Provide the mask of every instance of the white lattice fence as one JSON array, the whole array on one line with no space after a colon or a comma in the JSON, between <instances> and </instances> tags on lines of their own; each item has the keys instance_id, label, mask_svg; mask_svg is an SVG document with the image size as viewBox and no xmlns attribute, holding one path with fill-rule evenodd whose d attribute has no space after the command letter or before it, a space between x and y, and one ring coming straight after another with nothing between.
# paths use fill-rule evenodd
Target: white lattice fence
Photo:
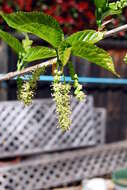
<instances>
[{"instance_id":1,"label":"white lattice fence","mask_svg":"<svg viewBox=\"0 0 127 190\"><path fill-rule=\"evenodd\" d=\"M48 151L60 150L92 145L96 145L96 136L97 138L97 143L102 145L103 137L102 132L103 134L105 130L105 111L102 109L98 110L94 109L93 105L93 101L92 97L88 97L87 101L81 102L80 103L73 98L72 105L72 121L71 130L65 133L56 127L57 125L57 121L55 111L55 105L51 99L46 99L34 101L32 105L28 107L24 107L21 103L17 102L4 102L0 103L0 158L10 156L31 154Z\"/></svg>"},{"instance_id":2,"label":"white lattice fence","mask_svg":"<svg viewBox=\"0 0 127 190\"><path fill-rule=\"evenodd\" d=\"M95 132L96 144L99 146L104 145L106 138L106 118L107 118L106 114L106 110L103 108L95 108L94 111L94 118Z\"/></svg>"},{"instance_id":3,"label":"white lattice fence","mask_svg":"<svg viewBox=\"0 0 127 190\"><path fill-rule=\"evenodd\" d=\"M106 145L101 147L81 150L76 150L71 152L67 152L58 154L51 154L40 157L35 156L33 159L28 159L21 163L14 166L10 166L6 167L0 169L0 189L3 190L36 190L53 187L73 182L81 180L86 178L90 178L94 176L100 176L105 174L109 174L111 172L115 170L123 167L127 167L127 145L126 147L127 141L119 143Z\"/></svg>"}]
</instances>

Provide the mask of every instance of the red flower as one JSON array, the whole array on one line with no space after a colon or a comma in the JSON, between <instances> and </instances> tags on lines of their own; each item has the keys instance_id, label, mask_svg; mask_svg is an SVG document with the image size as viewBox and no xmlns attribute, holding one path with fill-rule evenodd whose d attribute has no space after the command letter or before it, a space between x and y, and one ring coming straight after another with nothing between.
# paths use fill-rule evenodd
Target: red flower
<instances>
[{"instance_id":1,"label":"red flower","mask_svg":"<svg viewBox=\"0 0 127 190\"><path fill-rule=\"evenodd\" d=\"M60 3L59 4L63 3L63 0L56 0L56 3Z\"/></svg>"},{"instance_id":2,"label":"red flower","mask_svg":"<svg viewBox=\"0 0 127 190\"><path fill-rule=\"evenodd\" d=\"M115 27L117 27L119 24L119 20L114 19L112 22Z\"/></svg>"},{"instance_id":3,"label":"red flower","mask_svg":"<svg viewBox=\"0 0 127 190\"><path fill-rule=\"evenodd\" d=\"M78 30L83 30L84 28L84 22L85 24L85 28L89 27L90 25L95 26L95 23L94 8L89 0L84 1L82 0L52 0L47 1L37 0L12 0L14 1L8 0L2 0L3 4L4 4L3 7L1 5L1 9L3 9L3 11L8 13L12 12L12 10L11 5L14 9L14 11L18 9L19 10L32 11L34 10L43 11L47 14L53 16L62 26L65 32L66 33L70 33L75 32ZM9 6L7 3L6 3L4 2L10 2ZM31 6L34 5L34 7Z\"/></svg>"},{"instance_id":4,"label":"red flower","mask_svg":"<svg viewBox=\"0 0 127 190\"><path fill-rule=\"evenodd\" d=\"M69 10L69 8L76 8L77 3L73 0L68 0L70 1L61 3L61 8L64 13L65 11L68 12Z\"/></svg>"},{"instance_id":5,"label":"red flower","mask_svg":"<svg viewBox=\"0 0 127 190\"><path fill-rule=\"evenodd\" d=\"M53 7L49 7L51 8L49 9L44 10L44 12L50 15L53 15L54 14L56 10L56 6L51 6Z\"/></svg>"},{"instance_id":6,"label":"red flower","mask_svg":"<svg viewBox=\"0 0 127 190\"><path fill-rule=\"evenodd\" d=\"M83 28L84 29L85 22L80 18L82 17L80 17L77 22L76 28L78 29L76 30L81 30Z\"/></svg>"},{"instance_id":7,"label":"red flower","mask_svg":"<svg viewBox=\"0 0 127 190\"><path fill-rule=\"evenodd\" d=\"M86 11L88 12L85 12L85 14L89 20L91 20L95 19L95 18L94 14L90 11Z\"/></svg>"},{"instance_id":8,"label":"red flower","mask_svg":"<svg viewBox=\"0 0 127 190\"><path fill-rule=\"evenodd\" d=\"M66 12L68 10L69 6L69 4L65 3L64 2L61 6L62 12Z\"/></svg>"},{"instance_id":9,"label":"red flower","mask_svg":"<svg viewBox=\"0 0 127 190\"><path fill-rule=\"evenodd\" d=\"M65 23L65 19L61 16L56 16L55 14L54 18L61 24L64 24Z\"/></svg>"},{"instance_id":10,"label":"red flower","mask_svg":"<svg viewBox=\"0 0 127 190\"><path fill-rule=\"evenodd\" d=\"M119 36L123 37L124 35L125 37L125 31L121 31L120 33L119 31Z\"/></svg>"},{"instance_id":11,"label":"red flower","mask_svg":"<svg viewBox=\"0 0 127 190\"><path fill-rule=\"evenodd\" d=\"M13 9L12 8L7 5L9 4L4 4L2 8L2 10L6 13L12 13L13 11Z\"/></svg>"},{"instance_id":12,"label":"red flower","mask_svg":"<svg viewBox=\"0 0 127 190\"><path fill-rule=\"evenodd\" d=\"M24 9L25 4L25 0L16 0L17 3L21 10Z\"/></svg>"},{"instance_id":13,"label":"red flower","mask_svg":"<svg viewBox=\"0 0 127 190\"><path fill-rule=\"evenodd\" d=\"M79 12L83 12L83 11L88 9L88 3L86 2L81 2L76 4L78 5L76 6Z\"/></svg>"},{"instance_id":14,"label":"red flower","mask_svg":"<svg viewBox=\"0 0 127 190\"><path fill-rule=\"evenodd\" d=\"M31 11L32 9L32 0L27 0L25 3L25 10L27 11Z\"/></svg>"},{"instance_id":15,"label":"red flower","mask_svg":"<svg viewBox=\"0 0 127 190\"><path fill-rule=\"evenodd\" d=\"M70 0L66 3L70 5L68 6L71 6L71 8L76 8L77 6L77 4L75 0Z\"/></svg>"},{"instance_id":16,"label":"red flower","mask_svg":"<svg viewBox=\"0 0 127 190\"><path fill-rule=\"evenodd\" d=\"M70 16L68 16L65 18L65 22L70 24L74 24L75 23L74 19Z\"/></svg>"}]
</instances>

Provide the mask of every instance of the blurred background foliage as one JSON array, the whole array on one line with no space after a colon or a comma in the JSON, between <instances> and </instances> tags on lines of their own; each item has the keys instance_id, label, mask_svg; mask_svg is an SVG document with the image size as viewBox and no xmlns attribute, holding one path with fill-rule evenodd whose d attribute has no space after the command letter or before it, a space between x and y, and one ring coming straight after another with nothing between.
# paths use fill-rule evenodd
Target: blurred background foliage
<instances>
[{"instance_id":1,"label":"blurred background foliage","mask_svg":"<svg viewBox=\"0 0 127 190\"><path fill-rule=\"evenodd\" d=\"M0 2L0 9L5 12L8 13L10 13L14 11L20 11L18 10L27 11L33 11L37 10L38 11L42 11L54 17L61 25L62 26L65 33L68 34L75 32L79 30L83 30L85 28L94 28L95 26L94 6L92 1L86 0L87 1L81 0L79 1L73 0L28 0L2 0ZM1 19L1 23L3 27L7 29L4 22Z\"/></svg>"},{"instance_id":2,"label":"blurred background foliage","mask_svg":"<svg viewBox=\"0 0 127 190\"><path fill-rule=\"evenodd\" d=\"M88 29L86 28L91 28L95 29L96 27L96 20L94 12L95 12L95 7L93 1L93 0L65 0L0 0L0 10L5 12L7 13L11 13L15 11L33 11L37 10L38 11L42 11L54 17L61 25L65 33L66 34L70 34L79 30ZM124 9L123 14L123 15L116 16L113 18L115 18L113 22L109 24L108 29L111 29L127 22L127 9ZM125 32L121 32L116 36L122 39L127 39L127 35ZM2 28L6 30L10 30L3 21L4 20L0 19L1 27Z\"/></svg>"}]
</instances>

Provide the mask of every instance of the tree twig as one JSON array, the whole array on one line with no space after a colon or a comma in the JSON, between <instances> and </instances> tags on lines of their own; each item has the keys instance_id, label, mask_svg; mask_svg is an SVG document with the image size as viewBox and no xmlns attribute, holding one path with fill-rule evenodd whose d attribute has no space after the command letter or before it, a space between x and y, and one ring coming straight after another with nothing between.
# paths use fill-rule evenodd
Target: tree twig
<instances>
[{"instance_id":1,"label":"tree twig","mask_svg":"<svg viewBox=\"0 0 127 190\"><path fill-rule=\"evenodd\" d=\"M56 58L52 59L48 61L38 64L34 66L29 67L21 71L17 71L11 72L6 74L1 77L0 76L0 81L3 81L8 80L17 76L23 75L28 73L32 71L38 69L36 68L40 68L44 66L49 66L53 64L54 63L56 63ZM104 34L104 38L106 38L114 35L120 32L121 31L126 31L127 29L127 24L124 25L116 28L115 28L109 31L106 31Z\"/></svg>"},{"instance_id":2,"label":"tree twig","mask_svg":"<svg viewBox=\"0 0 127 190\"><path fill-rule=\"evenodd\" d=\"M45 65L45 67L48 66L53 65L51 64L56 63L56 58L50 60L49 61L43 62L39 64L26 68L25 69L21 71L17 71L11 72L6 74L1 77L0 76L0 81L8 80L17 76L23 75L37 69L38 68L44 67Z\"/></svg>"},{"instance_id":3,"label":"tree twig","mask_svg":"<svg viewBox=\"0 0 127 190\"><path fill-rule=\"evenodd\" d=\"M104 37L104 38L112 36L120 32L121 31L126 31L127 29L127 24L124 25L116 28L115 28L111 30L105 32Z\"/></svg>"},{"instance_id":4,"label":"tree twig","mask_svg":"<svg viewBox=\"0 0 127 190\"><path fill-rule=\"evenodd\" d=\"M105 28L106 25L113 22L115 20L113 18L109 20L103 22L101 27L104 28Z\"/></svg>"}]
</instances>

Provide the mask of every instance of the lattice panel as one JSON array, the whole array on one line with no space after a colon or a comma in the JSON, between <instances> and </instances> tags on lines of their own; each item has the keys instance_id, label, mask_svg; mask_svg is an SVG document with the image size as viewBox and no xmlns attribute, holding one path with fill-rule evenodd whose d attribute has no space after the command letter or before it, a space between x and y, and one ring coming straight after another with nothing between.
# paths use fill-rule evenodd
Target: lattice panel
<instances>
[{"instance_id":1,"label":"lattice panel","mask_svg":"<svg viewBox=\"0 0 127 190\"><path fill-rule=\"evenodd\" d=\"M21 163L14 166L10 166L6 167L0 169L0 189L3 190L36 190L53 187L81 180L95 176L100 176L105 174L109 174L111 172L115 170L123 167L127 167L127 145L126 147L127 142L122 143L117 143L113 145L106 145L101 147L95 148L80 150L69 152L56 154L52 154L48 156L43 156L37 159L37 157L32 160L27 160Z\"/></svg>"},{"instance_id":2,"label":"lattice panel","mask_svg":"<svg viewBox=\"0 0 127 190\"><path fill-rule=\"evenodd\" d=\"M106 137L105 139L106 133L106 110L103 108L95 108L94 115L95 131L96 141L97 145L104 145L105 141Z\"/></svg>"},{"instance_id":3,"label":"lattice panel","mask_svg":"<svg viewBox=\"0 0 127 190\"><path fill-rule=\"evenodd\" d=\"M73 98L72 105L72 120L71 131L64 133L56 127L57 121L55 111L55 107L54 103L50 100L46 99L34 101L32 105L28 107L24 107L21 103L17 102L5 102L0 103L0 158L10 156L20 155L31 154L47 151L52 151L84 146L93 145L96 143L95 127L94 114L93 101L92 97L88 97L86 101L80 103Z\"/></svg>"}]
</instances>

